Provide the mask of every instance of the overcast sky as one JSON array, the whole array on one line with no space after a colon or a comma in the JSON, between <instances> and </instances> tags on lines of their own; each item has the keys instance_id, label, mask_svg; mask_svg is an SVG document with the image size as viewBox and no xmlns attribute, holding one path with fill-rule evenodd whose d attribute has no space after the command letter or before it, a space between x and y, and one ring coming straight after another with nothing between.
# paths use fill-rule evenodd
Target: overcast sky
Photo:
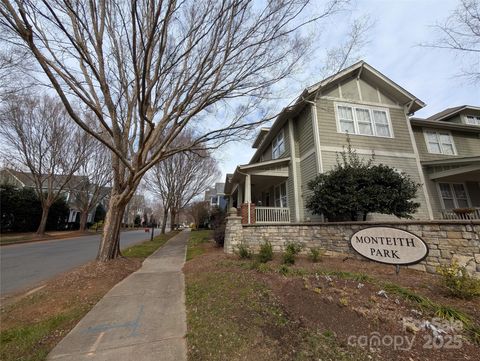
<instances>
[{"instance_id":1,"label":"overcast sky","mask_svg":"<svg viewBox=\"0 0 480 361\"><path fill-rule=\"evenodd\" d=\"M421 117L429 116L446 108L466 104L480 106L480 86L472 84L458 76L465 64L463 55L443 50L420 47L418 44L434 39L436 34L433 25L445 19L456 7L458 0L358 0L353 16L369 15L376 24L369 34L369 43L362 50L364 60L427 104L425 108L419 111L415 115ZM250 143L234 142L220 149L215 155L219 161L222 174L220 181L224 181L226 173L232 173L238 164L245 164L249 162L254 152ZM305 85L310 85L322 79L318 73L319 64L314 61L297 75L297 79L309 79L308 84L304 84L305 80L300 80L293 87L298 91L283 101L282 107L289 104ZM314 45L319 59L325 50L326 38L329 44L340 42L345 29L339 26L338 17L334 26L321 29L323 36Z\"/></svg>"}]
</instances>

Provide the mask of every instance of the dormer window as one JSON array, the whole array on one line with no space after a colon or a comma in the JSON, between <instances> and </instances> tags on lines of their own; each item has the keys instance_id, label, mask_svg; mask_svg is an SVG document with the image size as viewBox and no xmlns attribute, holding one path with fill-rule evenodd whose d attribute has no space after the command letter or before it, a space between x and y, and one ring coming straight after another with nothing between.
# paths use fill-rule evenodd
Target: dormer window
<instances>
[{"instance_id":1,"label":"dormer window","mask_svg":"<svg viewBox=\"0 0 480 361\"><path fill-rule=\"evenodd\" d=\"M284 153L285 149L284 137L284 133L283 129L282 129L273 140L272 143L272 159L276 159L278 158Z\"/></svg>"},{"instance_id":2,"label":"dormer window","mask_svg":"<svg viewBox=\"0 0 480 361\"><path fill-rule=\"evenodd\" d=\"M466 117L466 124L471 125L475 125L480 126L480 116L476 116L468 115Z\"/></svg>"},{"instance_id":3,"label":"dormer window","mask_svg":"<svg viewBox=\"0 0 480 361\"><path fill-rule=\"evenodd\" d=\"M428 152L433 154L456 155L456 149L454 143L453 138L450 132L446 131L424 130L424 134Z\"/></svg>"}]
</instances>

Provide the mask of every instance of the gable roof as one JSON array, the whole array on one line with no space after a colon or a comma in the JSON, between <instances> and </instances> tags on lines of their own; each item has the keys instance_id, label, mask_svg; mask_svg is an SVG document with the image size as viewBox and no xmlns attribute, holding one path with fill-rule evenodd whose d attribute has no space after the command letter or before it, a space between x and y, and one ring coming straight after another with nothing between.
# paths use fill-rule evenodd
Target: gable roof
<instances>
[{"instance_id":1,"label":"gable roof","mask_svg":"<svg viewBox=\"0 0 480 361\"><path fill-rule=\"evenodd\" d=\"M392 95L396 97L404 100L403 106L411 102L410 111L414 112L424 107L426 104L415 96L376 69L364 61L360 61L346 68L331 76L326 78L304 90L305 96L337 83L350 77L355 74L359 78L361 76L374 81L381 82Z\"/></svg>"},{"instance_id":2,"label":"gable roof","mask_svg":"<svg viewBox=\"0 0 480 361\"><path fill-rule=\"evenodd\" d=\"M360 61L346 68L331 76L305 89L293 103L293 104L283 108L269 130L256 147L257 149L250 161L250 163L257 161L262 153L266 145L271 141L273 136L277 133L289 117L294 117L304 108L306 104L314 99L317 93L321 93L324 89L329 88L338 83L353 76L360 77L364 77L368 79L382 84L392 96L403 101L402 105L408 105L409 112L412 113L424 107L425 103L364 61ZM260 132L256 140L261 136Z\"/></svg>"},{"instance_id":3,"label":"gable roof","mask_svg":"<svg viewBox=\"0 0 480 361\"><path fill-rule=\"evenodd\" d=\"M425 119L429 120L433 120L438 121L446 119L454 116L467 109L476 110L480 110L480 107L466 105L462 105L460 106L448 108Z\"/></svg>"},{"instance_id":4,"label":"gable roof","mask_svg":"<svg viewBox=\"0 0 480 361\"><path fill-rule=\"evenodd\" d=\"M10 173L14 177L21 183L23 184L23 187L35 187L35 183L33 178L32 173L19 171L12 169L8 168L4 168L3 171ZM73 175L68 182L66 188L75 189L79 188L83 183L88 181L88 177L82 176ZM66 175L59 175L55 174L53 177L53 184L54 188L59 188L65 181ZM46 175L43 178L43 183L50 176Z\"/></svg>"}]
</instances>

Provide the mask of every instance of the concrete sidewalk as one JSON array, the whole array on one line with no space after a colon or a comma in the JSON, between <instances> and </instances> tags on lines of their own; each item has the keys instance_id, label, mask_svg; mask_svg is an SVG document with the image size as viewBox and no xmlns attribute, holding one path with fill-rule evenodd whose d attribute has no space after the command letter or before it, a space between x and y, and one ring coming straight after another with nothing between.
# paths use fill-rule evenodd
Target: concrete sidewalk
<instances>
[{"instance_id":1,"label":"concrete sidewalk","mask_svg":"<svg viewBox=\"0 0 480 361\"><path fill-rule=\"evenodd\" d=\"M171 239L161 248L145 260L142 267L111 289L104 297L50 353L47 360L110 360L121 361L126 360L153 361L186 360L187 356L185 336L187 330L186 321L184 276L182 272L189 232L184 231Z\"/></svg>"}]
</instances>

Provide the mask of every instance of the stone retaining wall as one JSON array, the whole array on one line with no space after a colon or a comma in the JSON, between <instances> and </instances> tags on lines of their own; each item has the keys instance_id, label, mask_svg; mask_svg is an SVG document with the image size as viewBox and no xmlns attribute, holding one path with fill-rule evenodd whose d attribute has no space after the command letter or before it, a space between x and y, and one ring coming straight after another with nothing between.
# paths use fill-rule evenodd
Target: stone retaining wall
<instances>
[{"instance_id":1,"label":"stone retaining wall","mask_svg":"<svg viewBox=\"0 0 480 361\"><path fill-rule=\"evenodd\" d=\"M359 230L373 225L394 227L408 231L422 238L427 244L429 248L429 254L427 258L418 264L408 267L432 273L436 273L436 267L443 264L449 264L455 259L462 265L466 265L469 272L480 277L480 221L457 221L453 220L425 221L366 222L305 223L301 224L249 225L241 225L241 217L231 214L227 219L224 250L228 253L232 253L239 244L243 242L257 252L262 243L267 240L271 243L275 252L282 252L287 242L299 242L304 246L303 253L307 253L311 247L318 247L327 251L327 255L350 255L366 260L354 251L349 242L351 235Z\"/></svg>"}]
</instances>

